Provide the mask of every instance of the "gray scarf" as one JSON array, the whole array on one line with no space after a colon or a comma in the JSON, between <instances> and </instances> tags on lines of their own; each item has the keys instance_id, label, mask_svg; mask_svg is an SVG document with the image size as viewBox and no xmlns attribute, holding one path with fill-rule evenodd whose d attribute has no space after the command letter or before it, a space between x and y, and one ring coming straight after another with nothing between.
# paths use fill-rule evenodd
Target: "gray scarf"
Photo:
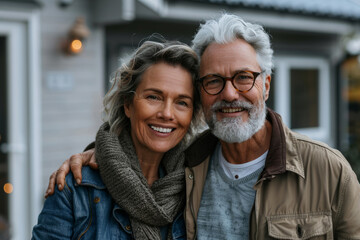
<instances>
[{"instance_id":1,"label":"gray scarf","mask_svg":"<svg viewBox=\"0 0 360 240\"><path fill-rule=\"evenodd\" d=\"M164 156L161 163L166 172L166 176L154 182L150 188L141 170L139 161L136 154L129 132L127 130L123 130L119 138L109 131L109 124L105 123L100 128L96 137L96 147L95 154L99 167L101 176L110 194L117 204L123 208L129 215L134 238L143 240L148 239L161 240L160 227L168 225L173 222L175 217L184 207L185 184L184 179L184 154L180 146L178 146L168 151ZM169 228L168 235L168 239L172 239L171 228Z\"/></svg>"}]
</instances>

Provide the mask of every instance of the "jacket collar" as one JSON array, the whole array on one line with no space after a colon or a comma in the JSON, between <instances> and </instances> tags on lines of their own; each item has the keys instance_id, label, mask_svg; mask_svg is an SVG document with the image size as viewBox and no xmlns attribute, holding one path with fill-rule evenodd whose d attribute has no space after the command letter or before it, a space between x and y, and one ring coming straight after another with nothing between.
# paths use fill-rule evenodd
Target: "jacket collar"
<instances>
[{"instance_id":1,"label":"jacket collar","mask_svg":"<svg viewBox=\"0 0 360 240\"><path fill-rule=\"evenodd\" d=\"M269 151L267 157L264 170L261 175L261 178L271 178L275 175L281 174L287 171L291 171L298 174L304 178L304 169L302 161L299 156L296 146L296 140L291 131L283 123L279 114L268 108L267 111L267 120L272 124L272 133ZM204 161L207 157L213 153L218 142L218 138L213 135L210 130L206 130L191 144L185 152L186 159L185 163L187 167L193 167L198 165Z\"/></svg>"},{"instance_id":2,"label":"jacket collar","mask_svg":"<svg viewBox=\"0 0 360 240\"><path fill-rule=\"evenodd\" d=\"M298 152L297 143L297 139L292 131L288 127L284 125L282 121L281 116L270 109L268 109L267 120L271 122L272 126L272 135L268 157L266 161L266 165L262 176L266 177L283 173L286 171L290 171L295 173L299 175L305 179L303 162L301 156Z\"/></svg>"},{"instance_id":3,"label":"jacket collar","mask_svg":"<svg viewBox=\"0 0 360 240\"><path fill-rule=\"evenodd\" d=\"M82 169L82 181L80 185L81 186L86 186L95 188L100 190L104 190L107 188L106 187L102 180L100 176L99 170L94 170L92 169L88 166L84 166ZM113 215L116 220L121 226L126 233L131 234L130 220L126 212L119 205L114 202L114 205L112 211Z\"/></svg>"},{"instance_id":4,"label":"jacket collar","mask_svg":"<svg viewBox=\"0 0 360 240\"><path fill-rule=\"evenodd\" d=\"M271 176L283 173L286 171L286 151L285 136L280 116L276 113L270 109L267 109L267 121L271 122L272 127L272 131L270 145L265 164L265 167L261 175L261 178L270 178Z\"/></svg>"},{"instance_id":5,"label":"jacket collar","mask_svg":"<svg viewBox=\"0 0 360 240\"><path fill-rule=\"evenodd\" d=\"M105 185L102 180L100 176L99 170L94 170L92 169L88 166L84 166L82 169L82 181L80 185L81 186L89 186L93 187L97 189L106 189Z\"/></svg>"},{"instance_id":6,"label":"jacket collar","mask_svg":"<svg viewBox=\"0 0 360 240\"><path fill-rule=\"evenodd\" d=\"M218 142L218 138L213 135L210 130L206 130L198 136L196 140L185 150L185 166L190 167L194 167L198 165L204 161L208 156L212 154L215 149Z\"/></svg>"}]
</instances>

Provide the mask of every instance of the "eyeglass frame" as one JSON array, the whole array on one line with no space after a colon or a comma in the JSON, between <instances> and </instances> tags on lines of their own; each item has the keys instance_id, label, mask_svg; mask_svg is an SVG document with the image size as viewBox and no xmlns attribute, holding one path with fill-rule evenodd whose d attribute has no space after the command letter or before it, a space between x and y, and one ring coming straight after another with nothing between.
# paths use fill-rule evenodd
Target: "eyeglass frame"
<instances>
[{"instance_id":1,"label":"eyeglass frame","mask_svg":"<svg viewBox=\"0 0 360 240\"><path fill-rule=\"evenodd\" d=\"M236 90L236 91L244 93L248 92L254 87L255 83L256 80L258 76L265 72L266 71L257 72L249 70L242 70L235 72L233 76L231 77L224 77L220 75L214 74L209 74L202 77L198 79L198 82L202 84L201 85L206 93L210 95L217 95L221 93L225 87L226 83L226 81L231 81L232 85ZM242 73L240 72L245 72L250 73L253 75L254 79L252 85L249 89L244 91L237 89L235 85L234 84L234 79L237 74ZM208 92L205 88L203 84L203 80L209 76L213 76L218 77L223 80L223 85L221 89L218 93L214 94Z\"/></svg>"}]
</instances>

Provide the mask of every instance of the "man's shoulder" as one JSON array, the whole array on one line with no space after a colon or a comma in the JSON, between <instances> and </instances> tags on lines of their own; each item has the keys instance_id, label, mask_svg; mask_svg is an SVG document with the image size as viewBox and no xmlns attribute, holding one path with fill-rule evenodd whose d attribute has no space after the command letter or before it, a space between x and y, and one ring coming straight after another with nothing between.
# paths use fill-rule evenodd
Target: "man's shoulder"
<instances>
[{"instance_id":1,"label":"man's shoulder","mask_svg":"<svg viewBox=\"0 0 360 240\"><path fill-rule=\"evenodd\" d=\"M291 148L296 149L297 153L301 158L304 164L313 167L317 166L322 169L327 164L331 165L332 167L336 167L348 169L351 169L350 165L340 151L336 149L331 147L327 144L323 142L312 139L307 136L301 134L288 129L287 133L288 137L287 138L287 149Z\"/></svg>"},{"instance_id":2,"label":"man's shoulder","mask_svg":"<svg viewBox=\"0 0 360 240\"><path fill-rule=\"evenodd\" d=\"M213 135L210 130L207 130L202 133L196 137L196 138L189 147L185 150L186 162L186 166L190 167L194 167L202 162L214 151L216 146L218 142L218 138Z\"/></svg>"}]
</instances>

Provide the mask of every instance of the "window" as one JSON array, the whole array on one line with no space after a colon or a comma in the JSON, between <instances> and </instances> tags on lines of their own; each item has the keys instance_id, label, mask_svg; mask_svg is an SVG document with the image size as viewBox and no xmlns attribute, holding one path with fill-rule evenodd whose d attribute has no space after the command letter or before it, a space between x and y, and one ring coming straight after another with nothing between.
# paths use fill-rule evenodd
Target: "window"
<instances>
[{"instance_id":1,"label":"window","mask_svg":"<svg viewBox=\"0 0 360 240\"><path fill-rule=\"evenodd\" d=\"M325 142L330 145L334 145L333 139L330 133L331 120L330 115L330 87L329 66L326 60L320 58L302 57L276 57L275 70L271 85L273 95L269 101L276 112L282 116L283 120L290 128L311 138Z\"/></svg>"},{"instance_id":2,"label":"window","mask_svg":"<svg viewBox=\"0 0 360 240\"><path fill-rule=\"evenodd\" d=\"M291 117L291 127L295 129L304 128L310 128L319 127L319 93L319 70L315 68L303 68L299 69L290 69L290 79Z\"/></svg>"}]
</instances>

